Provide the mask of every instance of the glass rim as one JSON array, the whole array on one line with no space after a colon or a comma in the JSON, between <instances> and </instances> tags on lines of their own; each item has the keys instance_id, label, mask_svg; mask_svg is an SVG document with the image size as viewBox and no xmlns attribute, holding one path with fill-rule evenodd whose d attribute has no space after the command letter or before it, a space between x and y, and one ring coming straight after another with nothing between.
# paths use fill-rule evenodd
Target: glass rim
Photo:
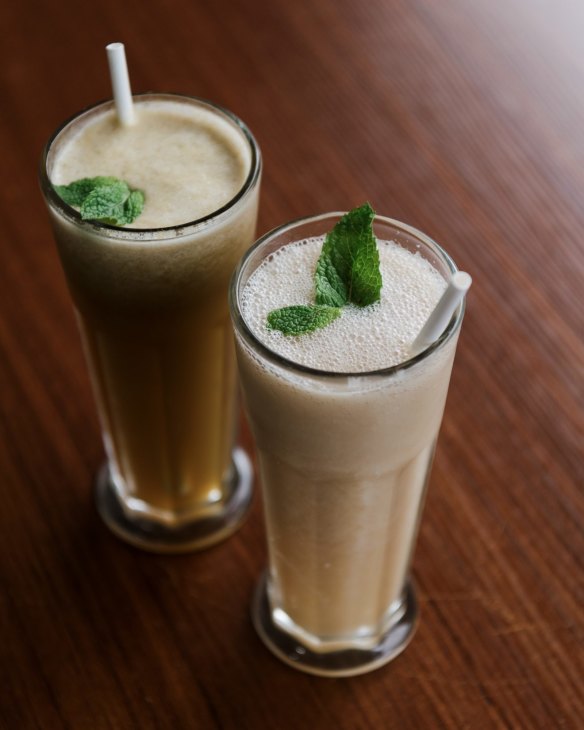
<instances>
[{"instance_id":1,"label":"glass rim","mask_svg":"<svg viewBox=\"0 0 584 730\"><path fill-rule=\"evenodd\" d=\"M262 236L248 249L240 260L232 276L229 289L229 305L235 332L243 337L244 341L270 362L281 367L308 375L331 379L358 377L391 376L409 368L423 361L436 351L441 350L460 328L465 313L465 299L461 302L441 336L435 341L414 356L397 364L384 368L366 371L346 372L323 370L295 362L276 352L260 341L247 324L240 307L241 279L247 263L256 251L275 237L304 224L342 217L347 212L336 211L318 215L299 218L274 228ZM392 227L398 231L406 233L429 247L442 260L452 275L459 270L451 256L433 239L414 227L391 218L376 214L373 223L383 223Z\"/></svg>"},{"instance_id":2,"label":"glass rim","mask_svg":"<svg viewBox=\"0 0 584 730\"><path fill-rule=\"evenodd\" d=\"M191 95L172 92L154 92L150 91L132 95L135 100L144 100L148 97L156 99L181 99L196 103L212 111L217 112L237 127L243 134L249 146L251 156L248 175L237 193L223 206L200 218L171 226L148 228L137 228L116 226L92 220L84 220L76 209L64 202L55 190L47 171L47 162L53 144L62 132L72 123L83 116L102 107L106 109L115 107L113 99L102 100L84 108L68 118L57 127L43 147L39 167L39 178L42 191L48 203L62 215L77 225L91 228L104 234L108 237L131 241L154 240L164 240L169 238L169 233L174 238L194 232L193 229L202 228L227 214L255 188L261 174L262 164L261 152L256 140L247 125L235 114L218 104L209 100Z\"/></svg>"}]
</instances>

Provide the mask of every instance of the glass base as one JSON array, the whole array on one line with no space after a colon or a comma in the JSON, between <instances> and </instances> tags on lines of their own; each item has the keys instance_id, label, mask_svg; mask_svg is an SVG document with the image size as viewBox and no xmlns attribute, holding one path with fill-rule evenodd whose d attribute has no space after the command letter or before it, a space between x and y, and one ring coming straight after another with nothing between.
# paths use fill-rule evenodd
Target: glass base
<instances>
[{"instance_id":1,"label":"glass base","mask_svg":"<svg viewBox=\"0 0 584 730\"><path fill-rule=\"evenodd\" d=\"M143 514L133 513L123 506L112 482L107 462L100 470L97 476L95 496L98 512L106 524L116 536L136 547L156 553L182 553L206 548L228 537L239 527L247 514L251 504L253 471L249 457L242 449L238 448L233 451L233 475L227 487L229 494L220 511L210 515L204 515L185 523L172 527L147 518Z\"/></svg>"},{"instance_id":2,"label":"glass base","mask_svg":"<svg viewBox=\"0 0 584 730\"><path fill-rule=\"evenodd\" d=\"M408 581L404 596L404 605L402 614L380 638L374 646L366 648L346 648L319 652L315 651L285 631L273 621L267 590L267 574L264 574L257 585L252 605L252 621L257 632L267 648L281 660L298 670L314 675L333 677L345 677L363 674L376 669L389 662L405 649L413 636L417 625L418 613L418 606L413 585Z\"/></svg>"}]
</instances>

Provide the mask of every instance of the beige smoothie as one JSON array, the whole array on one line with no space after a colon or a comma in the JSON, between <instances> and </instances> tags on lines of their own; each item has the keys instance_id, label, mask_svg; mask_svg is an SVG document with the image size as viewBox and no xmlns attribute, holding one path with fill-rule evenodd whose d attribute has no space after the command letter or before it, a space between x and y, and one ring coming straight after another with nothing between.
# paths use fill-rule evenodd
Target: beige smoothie
<instances>
[{"instance_id":1,"label":"beige smoothie","mask_svg":"<svg viewBox=\"0 0 584 730\"><path fill-rule=\"evenodd\" d=\"M374 646L384 632L399 619L437 434L441 423L458 333L430 356L394 373L370 373L399 365L410 358L409 347L446 287L445 275L421 255L392 240L377 240L383 284L380 302L364 308L349 305L329 327L295 338L265 327L268 312L292 304L309 304L314 298L313 276L324 238L316 237L289 243L267 256L246 280L238 297L248 336L237 327L237 353L246 406L257 445L266 517L269 557L268 595L273 621L315 653ZM254 346L254 340L269 349Z\"/></svg>"},{"instance_id":2,"label":"beige smoothie","mask_svg":"<svg viewBox=\"0 0 584 730\"><path fill-rule=\"evenodd\" d=\"M250 139L230 117L214 107L184 96L148 95L135 97L136 123L129 127L120 126L111 104L99 106L76 118L51 143L46 168L52 184L66 184L83 177L115 176L145 193L144 211L129 227L117 228L81 221L67 206L49 205L55 236L79 320L102 424L113 484L125 512L173 526L220 511L228 495L225 487L231 477L235 421L234 365L226 299L228 280L239 257L253 240L257 213L259 165Z\"/></svg>"}]
</instances>

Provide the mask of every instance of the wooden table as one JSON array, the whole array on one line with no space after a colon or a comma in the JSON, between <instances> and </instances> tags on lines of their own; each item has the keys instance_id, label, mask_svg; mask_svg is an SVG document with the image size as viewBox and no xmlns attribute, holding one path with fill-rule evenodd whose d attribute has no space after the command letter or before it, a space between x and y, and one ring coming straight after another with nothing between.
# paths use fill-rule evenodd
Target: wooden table
<instances>
[{"instance_id":1,"label":"wooden table","mask_svg":"<svg viewBox=\"0 0 584 730\"><path fill-rule=\"evenodd\" d=\"M0 251L0 727L4 730L169 728L366 730L386 728L583 728L583 532L584 204L584 58L582 5L566 0L367 0L234 0L73 3L40 1L2 4L0 70L2 179ZM444 245L474 279L414 565L423 612L417 636L404 654L384 669L350 680L324 680L297 673L272 657L255 636L248 617L249 594L266 559L260 503L238 535L207 552L179 557L151 556L120 543L101 524L92 505L92 479L104 455L72 310L35 176L41 146L57 124L83 106L110 95L103 46L114 39L126 42L134 90L175 90L211 98L238 113L256 133L266 161L259 232L290 218L372 202L378 211L419 227Z\"/></svg>"}]
</instances>

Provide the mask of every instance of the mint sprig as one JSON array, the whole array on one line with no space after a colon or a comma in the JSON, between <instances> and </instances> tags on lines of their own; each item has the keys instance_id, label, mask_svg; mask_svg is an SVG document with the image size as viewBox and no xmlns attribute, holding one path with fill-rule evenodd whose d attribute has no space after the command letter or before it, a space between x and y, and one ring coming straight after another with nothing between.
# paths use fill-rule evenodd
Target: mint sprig
<instances>
[{"instance_id":1,"label":"mint sprig","mask_svg":"<svg viewBox=\"0 0 584 730\"><path fill-rule=\"evenodd\" d=\"M109 185L116 182L117 178L100 176L92 178L83 178L75 181L67 185L55 185L54 188L61 198L68 204L74 207L80 207L85 199L96 187Z\"/></svg>"},{"instance_id":2,"label":"mint sprig","mask_svg":"<svg viewBox=\"0 0 584 730\"><path fill-rule=\"evenodd\" d=\"M82 220L93 220L111 225L122 226L132 223L141 213L144 207L145 197L143 191L131 189L126 182L114 177L99 176L91 178L83 178L66 185L55 185L54 187L59 196L68 204L79 209Z\"/></svg>"},{"instance_id":3,"label":"mint sprig","mask_svg":"<svg viewBox=\"0 0 584 730\"><path fill-rule=\"evenodd\" d=\"M270 312L267 319L267 328L281 331L285 335L302 335L327 326L341 314L341 308L349 304L364 307L379 301L382 283L379 260L379 254L372 228L375 213L369 202L346 213L326 236L315 272L315 305L302 305L286 307Z\"/></svg>"}]
</instances>

